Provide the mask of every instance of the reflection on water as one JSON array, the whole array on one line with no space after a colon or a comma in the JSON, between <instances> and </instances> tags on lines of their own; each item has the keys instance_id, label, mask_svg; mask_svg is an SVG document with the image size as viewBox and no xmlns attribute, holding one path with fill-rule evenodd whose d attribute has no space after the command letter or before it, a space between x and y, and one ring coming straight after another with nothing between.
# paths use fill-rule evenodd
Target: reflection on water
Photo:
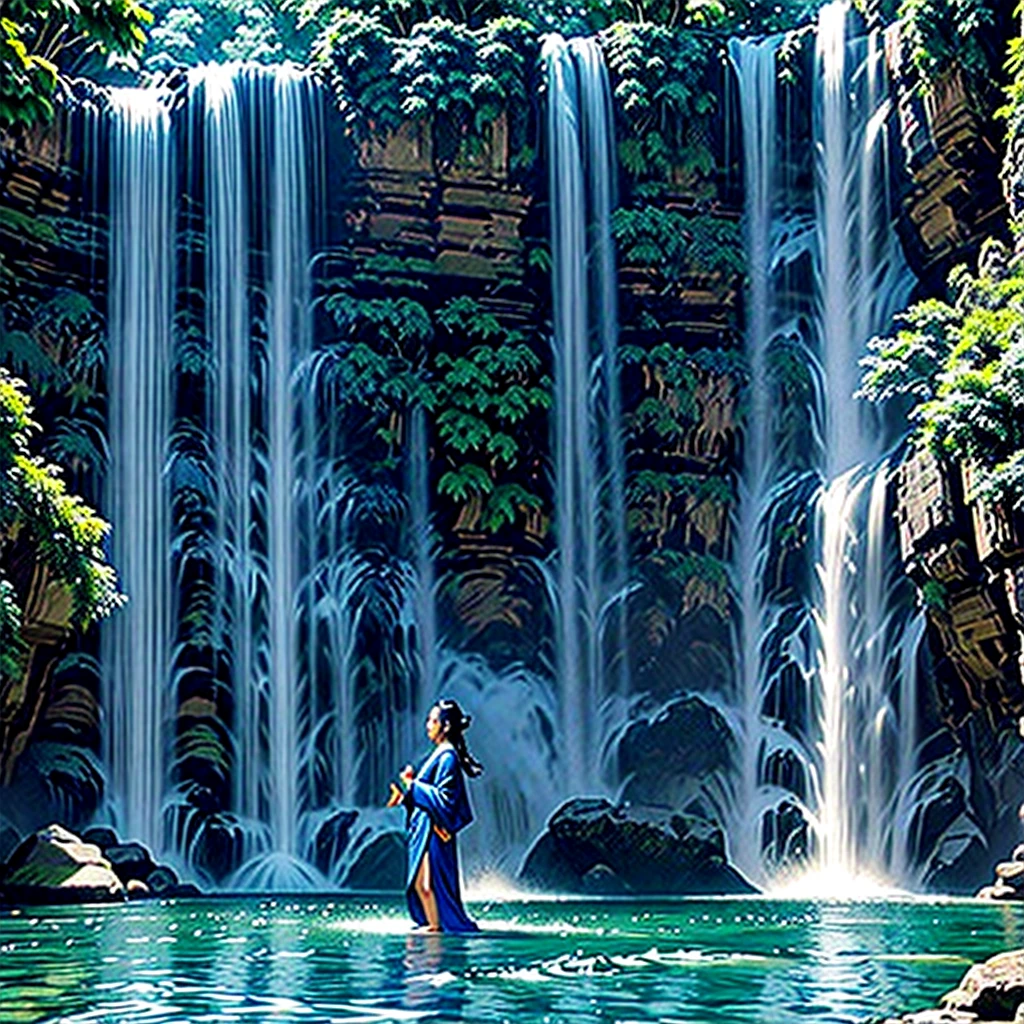
<instances>
[{"instance_id":1,"label":"reflection on water","mask_svg":"<svg viewBox=\"0 0 1024 1024\"><path fill-rule=\"evenodd\" d=\"M75 1024L256 1024L262 1022L314 1024L417 1020L554 1024L571 1021L674 1022L693 1024L852 1022L931 1004L958 981L969 962L1024 943L1024 913L1019 908L953 901L808 902L758 899L617 901L493 902L473 907L484 929L476 936L411 934L399 900L252 897L97 908L71 908L0 915L0 1021Z\"/></svg>"}]
</instances>

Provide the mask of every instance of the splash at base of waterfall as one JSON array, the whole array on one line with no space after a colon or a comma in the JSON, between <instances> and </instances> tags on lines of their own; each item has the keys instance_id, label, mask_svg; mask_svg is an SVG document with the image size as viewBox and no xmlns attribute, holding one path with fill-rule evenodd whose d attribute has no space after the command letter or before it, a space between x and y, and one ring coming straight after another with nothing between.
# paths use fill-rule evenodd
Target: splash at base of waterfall
<instances>
[{"instance_id":1,"label":"splash at base of waterfall","mask_svg":"<svg viewBox=\"0 0 1024 1024\"><path fill-rule=\"evenodd\" d=\"M784 872L774 879L767 891L768 896L787 899L820 899L856 901L870 899L890 898L910 895L907 891L896 886L889 880L869 872L848 873L840 869L813 869L805 871Z\"/></svg>"}]
</instances>

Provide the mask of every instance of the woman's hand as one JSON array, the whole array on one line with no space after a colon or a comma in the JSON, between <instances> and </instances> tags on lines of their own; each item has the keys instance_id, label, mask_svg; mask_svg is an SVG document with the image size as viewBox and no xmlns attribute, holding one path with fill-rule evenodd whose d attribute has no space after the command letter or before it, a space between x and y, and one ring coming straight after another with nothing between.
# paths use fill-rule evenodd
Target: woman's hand
<instances>
[{"instance_id":1,"label":"woman's hand","mask_svg":"<svg viewBox=\"0 0 1024 1024\"><path fill-rule=\"evenodd\" d=\"M406 765L400 773L399 778L406 789L410 787L415 775L414 770L412 765Z\"/></svg>"}]
</instances>

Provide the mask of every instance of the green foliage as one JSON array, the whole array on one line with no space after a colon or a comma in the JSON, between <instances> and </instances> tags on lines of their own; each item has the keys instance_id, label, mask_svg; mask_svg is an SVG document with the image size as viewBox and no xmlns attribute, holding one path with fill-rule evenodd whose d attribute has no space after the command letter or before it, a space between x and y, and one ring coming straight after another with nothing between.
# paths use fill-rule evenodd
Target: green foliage
<instances>
[{"instance_id":1,"label":"green foliage","mask_svg":"<svg viewBox=\"0 0 1024 1024\"><path fill-rule=\"evenodd\" d=\"M715 166L706 133L709 118L716 108L716 97L708 79L710 62L719 55L718 42L706 35L672 30L656 23L619 22L610 26L602 35L618 113L624 122L619 131L619 156L624 169L637 179L653 178L668 179L681 170L688 180L707 178Z\"/></svg>"},{"instance_id":2,"label":"green foliage","mask_svg":"<svg viewBox=\"0 0 1024 1024\"><path fill-rule=\"evenodd\" d=\"M901 0L898 11L903 37L910 50L911 59L921 77L921 90L926 91L952 67L964 71L966 87L980 100L990 93L1002 58L1000 50L1002 41L993 47L992 39L1001 0Z\"/></svg>"},{"instance_id":3,"label":"green foliage","mask_svg":"<svg viewBox=\"0 0 1024 1024\"><path fill-rule=\"evenodd\" d=\"M921 601L924 608L929 611L945 611L948 607L948 594L946 585L942 581L935 579L926 579L920 590Z\"/></svg>"},{"instance_id":4,"label":"green foliage","mask_svg":"<svg viewBox=\"0 0 1024 1024\"><path fill-rule=\"evenodd\" d=\"M1006 70L1011 78L1005 91L1007 103L997 111L997 115L1007 120L1007 145L1003 168L1003 175L1012 215L1018 218L1024 210L1024 195L1022 189L1024 174L1020 166L1020 158L1024 144L1024 37L1016 36L1009 41L1007 55ZM1017 16L1024 17L1024 4L1016 10Z\"/></svg>"},{"instance_id":5,"label":"green foliage","mask_svg":"<svg viewBox=\"0 0 1024 1024\"><path fill-rule=\"evenodd\" d=\"M1024 314L1024 263L1018 258L1011 260L1001 243L989 241L983 248L977 277L960 266L951 272L949 282L954 301L929 300L912 306L902 317L896 335L872 340L864 365L862 395L875 402L903 395L913 403L910 415L915 439L956 460L972 459L977 469L976 496L1020 506L1024 501Z\"/></svg>"},{"instance_id":6,"label":"green foliage","mask_svg":"<svg viewBox=\"0 0 1024 1024\"><path fill-rule=\"evenodd\" d=\"M32 408L23 384L0 366L0 572L4 546L16 535L26 530L39 559L59 581L67 586L73 598L73 621L82 629L95 619L105 616L125 600L117 591L115 571L106 561L101 546L110 526L78 497L68 493L58 468L29 453L29 438L36 425L31 418ZM13 595L9 588L3 588L4 629L10 631Z\"/></svg>"},{"instance_id":7,"label":"green foliage","mask_svg":"<svg viewBox=\"0 0 1024 1024\"><path fill-rule=\"evenodd\" d=\"M684 497L699 505L708 502L722 509L726 508L736 499L733 485L725 477L700 475L683 472L667 472L645 469L634 474L627 490L627 499L632 506L650 495L670 494L676 497Z\"/></svg>"},{"instance_id":8,"label":"green foliage","mask_svg":"<svg viewBox=\"0 0 1024 1024\"><path fill-rule=\"evenodd\" d=\"M336 12L314 47L314 64L332 85L351 130L360 137L385 133L412 119L430 116L437 158L446 161L453 159L463 142L479 139L501 111L513 108L521 120L530 98L527 77L537 54L538 40L531 24L513 17L497 17L477 27L437 15L417 24L406 34L375 9L370 12L343 8Z\"/></svg>"},{"instance_id":9,"label":"green foliage","mask_svg":"<svg viewBox=\"0 0 1024 1024\"><path fill-rule=\"evenodd\" d=\"M79 71L86 60L101 55L131 63L140 55L146 40L144 29L152 15L134 0L80 0L74 3L63 0L5 0L0 25L0 127L14 125L29 126L49 120L53 112L52 97L59 74Z\"/></svg>"},{"instance_id":10,"label":"green foliage","mask_svg":"<svg viewBox=\"0 0 1024 1024\"><path fill-rule=\"evenodd\" d=\"M553 382L546 376L539 376L540 360L520 332L505 329L473 299L464 296L451 300L437 311L436 321L454 342L452 350L464 352L459 356L444 348L435 354L431 398L443 455L453 467L440 477L438 491L462 503L473 497L483 498L482 525L491 532L514 522L519 512L542 507L540 497L505 475L519 467L524 453L523 423L536 412L550 408Z\"/></svg>"},{"instance_id":11,"label":"green foliage","mask_svg":"<svg viewBox=\"0 0 1024 1024\"><path fill-rule=\"evenodd\" d=\"M626 418L627 429L636 437L650 430L661 440L679 445L701 418L697 395L699 388L709 375L719 376L728 375L742 379L744 364L738 351L703 349L692 352L669 342L661 342L648 349L637 346L624 346L621 351L623 363L641 365L652 377L654 385Z\"/></svg>"},{"instance_id":12,"label":"green foliage","mask_svg":"<svg viewBox=\"0 0 1024 1024\"><path fill-rule=\"evenodd\" d=\"M286 0L185 0L152 0L151 7L154 17L145 64L147 70L163 70L178 65L192 65L209 62L249 61L266 63L288 61L304 63L314 34L314 27L306 24L296 3Z\"/></svg>"},{"instance_id":13,"label":"green foliage","mask_svg":"<svg viewBox=\"0 0 1024 1024\"><path fill-rule=\"evenodd\" d=\"M356 430L359 437L375 439L364 450L372 470L392 472L399 467L410 413L417 406L429 413L436 438L438 462L443 466L436 483L438 494L459 506L474 505L484 529L492 532L512 523L520 512L538 509L542 501L526 484L522 471L531 428L527 420L550 407L552 384L541 368L541 360L524 334L507 328L475 298L463 295L433 307L424 293L434 265L421 260L403 259L384 253L359 261L351 275L330 280L324 305L343 334L339 341L314 356L314 370L322 389L345 407L362 410Z\"/></svg>"},{"instance_id":14,"label":"green foliage","mask_svg":"<svg viewBox=\"0 0 1024 1024\"><path fill-rule=\"evenodd\" d=\"M612 229L622 264L649 268L657 274L666 290L688 276L703 275L718 275L724 285L745 271L741 231L737 222L701 213L689 214L653 205L645 205L638 208L620 208L613 212Z\"/></svg>"}]
</instances>

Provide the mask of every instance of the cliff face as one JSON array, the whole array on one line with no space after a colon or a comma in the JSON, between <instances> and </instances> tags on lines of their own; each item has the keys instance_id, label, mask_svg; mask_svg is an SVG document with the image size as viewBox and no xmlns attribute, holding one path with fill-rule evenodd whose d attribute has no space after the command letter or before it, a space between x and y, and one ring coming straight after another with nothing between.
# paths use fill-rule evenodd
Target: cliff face
<instances>
[{"instance_id":1,"label":"cliff face","mask_svg":"<svg viewBox=\"0 0 1024 1024\"><path fill-rule=\"evenodd\" d=\"M908 452L895 477L900 552L906 570L917 586L928 620L928 684L931 722L945 724L959 751L972 765L969 789L946 802L950 822L968 804L975 808L993 849L986 853L974 842L941 850L929 870L934 888L973 889L990 877L991 863L1017 840L1020 779L1015 748L1018 719L1024 714L1024 525L1019 512L979 498L970 500L974 470L970 462L955 464L924 450ZM1005 123L994 118L994 102L986 106L966 88L963 74L954 66L923 96L908 65L909 58L894 27L887 34L887 52L900 118L904 162L909 178L901 215L903 244L921 280L920 295L945 295L945 276L954 264L986 262L982 244L988 238L1008 239L1022 212L1021 137L1004 142Z\"/></svg>"}]
</instances>

